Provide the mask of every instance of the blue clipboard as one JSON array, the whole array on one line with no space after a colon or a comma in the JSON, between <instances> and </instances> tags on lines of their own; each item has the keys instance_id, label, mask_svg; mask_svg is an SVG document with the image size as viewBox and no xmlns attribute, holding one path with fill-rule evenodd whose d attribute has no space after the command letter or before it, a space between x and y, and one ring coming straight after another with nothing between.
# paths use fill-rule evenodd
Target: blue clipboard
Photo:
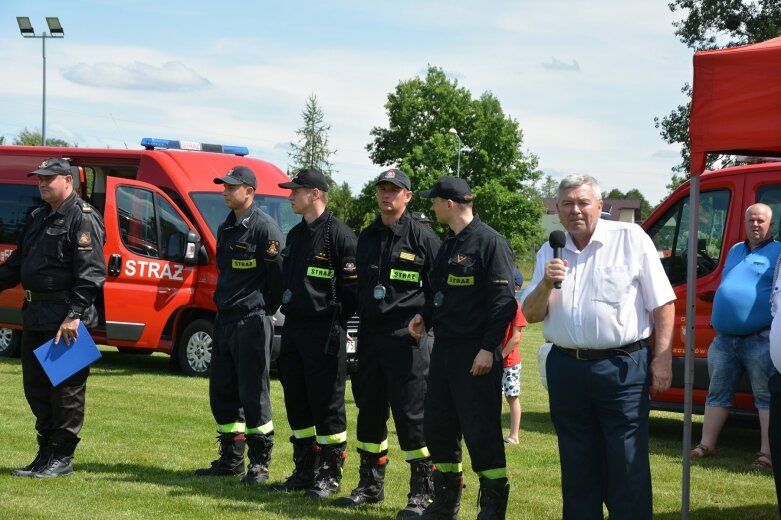
<instances>
[{"instance_id":1,"label":"blue clipboard","mask_svg":"<svg viewBox=\"0 0 781 520\"><path fill-rule=\"evenodd\" d=\"M54 387L91 364L100 358L101 354L83 323L79 323L78 336L68 347L62 337L59 343L55 343L53 338L35 349L34 353Z\"/></svg>"}]
</instances>

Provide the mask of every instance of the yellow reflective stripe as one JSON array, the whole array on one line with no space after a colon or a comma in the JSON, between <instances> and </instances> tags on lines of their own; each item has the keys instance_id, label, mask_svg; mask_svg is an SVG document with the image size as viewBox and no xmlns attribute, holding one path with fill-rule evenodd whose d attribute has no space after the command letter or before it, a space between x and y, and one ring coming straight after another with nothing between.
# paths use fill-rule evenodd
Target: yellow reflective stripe
<instances>
[{"instance_id":1,"label":"yellow reflective stripe","mask_svg":"<svg viewBox=\"0 0 781 520\"><path fill-rule=\"evenodd\" d=\"M507 474L506 467L501 467L503 468L498 468L486 470L478 473L479 475L492 480L506 478Z\"/></svg>"},{"instance_id":2,"label":"yellow reflective stripe","mask_svg":"<svg viewBox=\"0 0 781 520\"><path fill-rule=\"evenodd\" d=\"M316 427L313 426L306 428L292 431L293 436L297 439L302 439L316 436L315 435L315 428Z\"/></svg>"},{"instance_id":3,"label":"yellow reflective stripe","mask_svg":"<svg viewBox=\"0 0 781 520\"><path fill-rule=\"evenodd\" d=\"M460 277L450 274L447 280L447 284L453 286L465 286L474 285L474 276L468 276Z\"/></svg>"},{"instance_id":4,"label":"yellow reflective stripe","mask_svg":"<svg viewBox=\"0 0 781 520\"><path fill-rule=\"evenodd\" d=\"M256 267L256 259L244 260L232 259L232 267L236 269L248 269Z\"/></svg>"},{"instance_id":5,"label":"yellow reflective stripe","mask_svg":"<svg viewBox=\"0 0 781 520\"><path fill-rule=\"evenodd\" d=\"M408 451L403 451L405 456L405 460L409 462L415 460L429 458L430 454L428 448L425 446L419 449Z\"/></svg>"},{"instance_id":6,"label":"yellow reflective stripe","mask_svg":"<svg viewBox=\"0 0 781 520\"><path fill-rule=\"evenodd\" d=\"M436 469L441 472L450 473L462 473L462 463L441 463L435 462Z\"/></svg>"},{"instance_id":7,"label":"yellow reflective stripe","mask_svg":"<svg viewBox=\"0 0 781 520\"><path fill-rule=\"evenodd\" d=\"M420 273L413 271L407 271L394 269L390 269L390 279L394 280L419 283L420 279Z\"/></svg>"},{"instance_id":8,"label":"yellow reflective stripe","mask_svg":"<svg viewBox=\"0 0 781 520\"><path fill-rule=\"evenodd\" d=\"M234 422L234 423L221 424L217 425L217 429L218 433L245 433L245 423Z\"/></svg>"},{"instance_id":9,"label":"yellow reflective stripe","mask_svg":"<svg viewBox=\"0 0 781 520\"><path fill-rule=\"evenodd\" d=\"M326 445L337 444L342 443L347 441L347 432L346 431L334 434L326 435L317 435L316 442L321 445Z\"/></svg>"},{"instance_id":10,"label":"yellow reflective stripe","mask_svg":"<svg viewBox=\"0 0 781 520\"><path fill-rule=\"evenodd\" d=\"M335 272L331 269L320 268L312 266L308 266L307 271L307 276L329 279L333 278Z\"/></svg>"},{"instance_id":11,"label":"yellow reflective stripe","mask_svg":"<svg viewBox=\"0 0 781 520\"><path fill-rule=\"evenodd\" d=\"M266 435L274 431L273 424L273 420L254 428L247 428L246 432L248 435L255 434L261 434Z\"/></svg>"},{"instance_id":12,"label":"yellow reflective stripe","mask_svg":"<svg viewBox=\"0 0 781 520\"><path fill-rule=\"evenodd\" d=\"M378 444L359 441L358 442L357 448L361 450L365 451L369 453L378 454L384 452L388 450L389 444L387 438Z\"/></svg>"}]
</instances>

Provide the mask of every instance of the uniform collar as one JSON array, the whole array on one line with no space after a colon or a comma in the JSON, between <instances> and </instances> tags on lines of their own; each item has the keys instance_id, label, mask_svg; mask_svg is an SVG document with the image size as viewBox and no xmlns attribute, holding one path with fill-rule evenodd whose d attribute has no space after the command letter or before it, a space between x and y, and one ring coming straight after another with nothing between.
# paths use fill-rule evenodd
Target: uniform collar
<instances>
[{"instance_id":1,"label":"uniform collar","mask_svg":"<svg viewBox=\"0 0 781 520\"><path fill-rule=\"evenodd\" d=\"M76 204L77 199L77 195L75 189L60 205L52 214L56 213L64 216L66 210L70 208ZM49 206L51 210L51 205L49 205Z\"/></svg>"},{"instance_id":2,"label":"uniform collar","mask_svg":"<svg viewBox=\"0 0 781 520\"><path fill-rule=\"evenodd\" d=\"M464 227L458 235L454 234L452 229L448 229L447 238L454 238L461 242L467 239L469 236L476 228L479 225L480 221L479 217L475 214L471 222Z\"/></svg>"},{"instance_id":3,"label":"uniform collar","mask_svg":"<svg viewBox=\"0 0 781 520\"><path fill-rule=\"evenodd\" d=\"M319 228L323 226L332 212L330 210L326 209L321 215L310 224L307 224L305 219L302 216L302 221L309 232L313 234L319 230Z\"/></svg>"},{"instance_id":4,"label":"uniform collar","mask_svg":"<svg viewBox=\"0 0 781 520\"><path fill-rule=\"evenodd\" d=\"M240 221L237 222L235 212L231 211L228 217L227 222L231 227L240 226L248 228L252 218L258 209L253 203L247 210L242 217Z\"/></svg>"},{"instance_id":5,"label":"uniform collar","mask_svg":"<svg viewBox=\"0 0 781 520\"><path fill-rule=\"evenodd\" d=\"M409 211L405 210L401 217L395 222L389 225L384 225L379 214L377 216L372 224L373 230L380 232L385 229L389 229L397 236L401 236L404 230L412 218Z\"/></svg>"}]
</instances>

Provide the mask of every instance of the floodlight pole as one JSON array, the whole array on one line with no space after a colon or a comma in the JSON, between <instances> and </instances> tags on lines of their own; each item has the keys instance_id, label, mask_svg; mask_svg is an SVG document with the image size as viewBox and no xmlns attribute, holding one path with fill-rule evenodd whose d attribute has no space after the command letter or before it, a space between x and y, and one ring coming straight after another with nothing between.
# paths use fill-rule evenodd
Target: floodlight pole
<instances>
[{"instance_id":1,"label":"floodlight pole","mask_svg":"<svg viewBox=\"0 0 781 520\"><path fill-rule=\"evenodd\" d=\"M17 17L17 21L23 38L40 38L42 41L42 63L43 67L42 78L42 115L41 138L41 146L45 146L46 140L46 40L49 38L64 38L64 31L57 17L47 17L47 22L51 33L43 32L39 35L36 35L27 17Z\"/></svg>"},{"instance_id":2,"label":"floodlight pole","mask_svg":"<svg viewBox=\"0 0 781 520\"><path fill-rule=\"evenodd\" d=\"M455 128L450 128L448 131L449 134L455 135L458 141L457 160L457 166L456 177L460 177L460 172L461 152L463 147L461 138L458 132Z\"/></svg>"}]
</instances>

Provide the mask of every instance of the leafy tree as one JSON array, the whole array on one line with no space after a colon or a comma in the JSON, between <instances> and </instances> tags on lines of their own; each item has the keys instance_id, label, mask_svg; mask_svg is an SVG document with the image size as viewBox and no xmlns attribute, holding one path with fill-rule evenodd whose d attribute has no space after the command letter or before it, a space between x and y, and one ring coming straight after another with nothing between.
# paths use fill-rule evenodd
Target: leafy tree
<instances>
[{"instance_id":1,"label":"leafy tree","mask_svg":"<svg viewBox=\"0 0 781 520\"><path fill-rule=\"evenodd\" d=\"M683 43L694 51L736 46L763 41L781 35L781 0L673 0L669 5L671 12L685 11L687 16L682 20L674 23L675 33ZM687 82L681 90L690 100L679 106L666 116L654 119L656 128L660 129L660 135L669 144L680 143L682 162L672 168L673 176L667 187L671 191L687 179L690 167L689 123L691 107L691 87ZM710 154L707 159L706 168L712 169L719 156Z\"/></svg>"},{"instance_id":2,"label":"leafy tree","mask_svg":"<svg viewBox=\"0 0 781 520\"><path fill-rule=\"evenodd\" d=\"M545 174L536 187L536 191L540 197L556 198L558 195L558 191L559 181L556 181L551 175Z\"/></svg>"},{"instance_id":3,"label":"leafy tree","mask_svg":"<svg viewBox=\"0 0 781 520\"><path fill-rule=\"evenodd\" d=\"M5 143L5 136L0 136L0 145L4 145Z\"/></svg>"},{"instance_id":4,"label":"leafy tree","mask_svg":"<svg viewBox=\"0 0 781 520\"><path fill-rule=\"evenodd\" d=\"M304 168L317 168L325 174L329 187L329 206L340 219L347 219L352 198L352 194L347 183L337 184L333 179L332 174L335 173L331 158L337 151L329 149L328 136L331 126L326 124L323 111L319 105L315 94L311 94L307 99L305 106L302 112L303 126L295 132L299 135L298 143L290 143L291 147L289 154L291 161L288 170L288 175L294 176L297 171Z\"/></svg>"},{"instance_id":5,"label":"leafy tree","mask_svg":"<svg viewBox=\"0 0 781 520\"><path fill-rule=\"evenodd\" d=\"M41 143L41 132L38 130L30 130L25 127L13 140L13 145L30 146L39 146ZM64 140L55 138L46 138L45 145L47 146L62 147L78 147L77 143L71 144Z\"/></svg>"},{"instance_id":6,"label":"leafy tree","mask_svg":"<svg viewBox=\"0 0 781 520\"><path fill-rule=\"evenodd\" d=\"M476 99L455 80L449 80L442 69L429 66L425 77L417 77L399 83L389 95L385 106L388 116L388 128L375 127L370 132L374 139L366 147L374 163L383 166L397 165L410 175L415 191L430 188L441 175L458 175L468 181L476 197L475 209L483 220L503 234L517 252L538 245L541 239L540 219L544 209L533 189L533 184L541 178L537 157L522 151L523 136L517 120L505 115L497 98L488 91ZM412 203L412 209L430 212L430 202L416 197ZM359 199L375 195L365 186ZM451 128L457 130L458 136L448 132ZM459 146L461 154L459 170Z\"/></svg>"},{"instance_id":7,"label":"leafy tree","mask_svg":"<svg viewBox=\"0 0 781 520\"><path fill-rule=\"evenodd\" d=\"M617 189L613 189L609 192L603 194L603 199L607 198L616 199L640 199L640 220L643 221L650 213L653 209L645 197L636 187L624 193Z\"/></svg>"}]
</instances>

